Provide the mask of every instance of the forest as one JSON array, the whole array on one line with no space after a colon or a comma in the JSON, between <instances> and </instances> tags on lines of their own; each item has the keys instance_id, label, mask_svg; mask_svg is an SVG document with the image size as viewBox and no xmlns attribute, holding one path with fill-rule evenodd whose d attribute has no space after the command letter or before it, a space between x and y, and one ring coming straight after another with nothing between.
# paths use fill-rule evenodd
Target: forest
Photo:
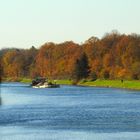
<instances>
[{"instance_id":1,"label":"forest","mask_svg":"<svg viewBox=\"0 0 140 140\"><path fill-rule=\"evenodd\" d=\"M33 46L29 49L9 48L4 48L0 50L0 74L2 78L6 78L10 77L14 79L22 77L34 78L37 77L46 77L56 79L73 79L78 80L86 78L93 80L100 79L127 79L132 80L130 79L140 80L140 35L136 34L132 34L128 35L124 34L121 34L117 32L106 33L106 35L100 39L96 37L92 37L87 40L83 43L79 44L75 43L72 41L68 41L61 43L57 44L52 42L48 42L37 48Z\"/></svg>"}]
</instances>

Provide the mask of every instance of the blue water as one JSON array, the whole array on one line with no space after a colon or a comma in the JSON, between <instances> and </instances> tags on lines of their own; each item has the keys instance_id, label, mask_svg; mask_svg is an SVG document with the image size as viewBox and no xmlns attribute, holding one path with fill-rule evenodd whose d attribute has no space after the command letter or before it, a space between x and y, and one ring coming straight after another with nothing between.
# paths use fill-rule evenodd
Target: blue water
<instances>
[{"instance_id":1,"label":"blue water","mask_svg":"<svg viewBox=\"0 0 140 140\"><path fill-rule=\"evenodd\" d=\"M140 91L124 90L120 89L106 88L80 87L76 86L61 86L60 88L44 89L35 89L31 88L28 84L14 83L2 83L1 88L2 104L0 107L0 140L140 140Z\"/></svg>"}]
</instances>

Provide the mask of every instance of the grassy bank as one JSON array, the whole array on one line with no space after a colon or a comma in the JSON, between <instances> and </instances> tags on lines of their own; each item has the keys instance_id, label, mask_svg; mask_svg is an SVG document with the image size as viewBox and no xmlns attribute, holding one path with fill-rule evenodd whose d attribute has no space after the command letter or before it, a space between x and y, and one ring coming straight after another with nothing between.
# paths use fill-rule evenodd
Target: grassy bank
<instances>
[{"instance_id":1,"label":"grassy bank","mask_svg":"<svg viewBox=\"0 0 140 140\"><path fill-rule=\"evenodd\" d=\"M132 89L136 90L140 90L140 81L134 80L124 80L122 83L121 80L98 80L94 81L82 81L77 84L83 86L87 86L102 87L106 87L119 88ZM72 83L72 81L68 80L57 80L57 84L62 84L71 85Z\"/></svg>"},{"instance_id":2,"label":"grassy bank","mask_svg":"<svg viewBox=\"0 0 140 140\"><path fill-rule=\"evenodd\" d=\"M65 85L72 85L72 81L70 80L56 80L56 84ZM32 79L24 78L20 80L20 82L25 83L31 83L32 81Z\"/></svg>"},{"instance_id":3,"label":"grassy bank","mask_svg":"<svg viewBox=\"0 0 140 140\"><path fill-rule=\"evenodd\" d=\"M23 77L25 78L19 77L21 78L2 78L2 82L16 82L27 83L31 83L32 81L32 79L31 78L27 78ZM72 81L70 80L56 80L57 85L58 84L65 85L72 85Z\"/></svg>"},{"instance_id":4,"label":"grassy bank","mask_svg":"<svg viewBox=\"0 0 140 140\"><path fill-rule=\"evenodd\" d=\"M95 80L97 81L92 81L80 82L79 85L86 86L90 86L105 87L109 87L118 88L122 88L131 89L140 90L140 81L132 80L133 81L124 80L122 83L121 80Z\"/></svg>"},{"instance_id":5,"label":"grassy bank","mask_svg":"<svg viewBox=\"0 0 140 140\"><path fill-rule=\"evenodd\" d=\"M136 80L124 80L122 83L121 80L101 80L97 79L99 80L93 81L83 80L78 83L77 85L86 86L102 87L106 87L119 88L132 89L136 90L140 90L140 81ZM56 83L62 85L72 85L73 81L72 83L72 80L56 80ZM26 78L19 78L14 82L30 83L32 82L32 79ZM9 78L4 80L5 81L9 82L13 82L15 80L11 78L11 79Z\"/></svg>"},{"instance_id":6,"label":"grassy bank","mask_svg":"<svg viewBox=\"0 0 140 140\"><path fill-rule=\"evenodd\" d=\"M20 78L20 82L25 83L31 83L32 81L32 79L26 78L22 78L21 80Z\"/></svg>"},{"instance_id":7,"label":"grassy bank","mask_svg":"<svg viewBox=\"0 0 140 140\"><path fill-rule=\"evenodd\" d=\"M62 85L72 85L72 80L56 80L56 83Z\"/></svg>"},{"instance_id":8,"label":"grassy bank","mask_svg":"<svg viewBox=\"0 0 140 140\"><path fill-rule=\"evenodd\" d=\"M27 83L31 83L32 81L32 79L28 78L18 78L13 77L9 78L2 78L2 82L18 82Z\"/></svg>"}]
</instances>

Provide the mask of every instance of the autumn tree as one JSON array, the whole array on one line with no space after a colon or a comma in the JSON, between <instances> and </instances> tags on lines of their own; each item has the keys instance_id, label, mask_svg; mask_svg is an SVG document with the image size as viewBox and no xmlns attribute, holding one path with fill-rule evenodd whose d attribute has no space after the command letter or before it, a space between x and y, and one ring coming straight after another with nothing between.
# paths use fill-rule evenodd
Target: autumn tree
<instances>
[{"instance_id":1,"label":"autumn tree","mask_svg":"<svg viewBox=\"0 0 140 140\"><path fill-rule=\"evenodd\" d=\"M31 78L39 76L44 77L51 77L55 79L68 79L72 77L77 80L84 78L89 78L95 81L97 78L114 79L121 79L119 78L128 79L140 79L140 35L134 34L129 35L121 34L115 31L107 34L100 39L96 37L92 37L87 40L82 44L78 44L72 41L67 41L57 44L52 42L48 42L44 44L37 49L33 46L29 49L19 49L13 48L1 49L0 52L1 65L0 67L1 75L4 77L31 77Z\"/></svg>"}]
</instances>

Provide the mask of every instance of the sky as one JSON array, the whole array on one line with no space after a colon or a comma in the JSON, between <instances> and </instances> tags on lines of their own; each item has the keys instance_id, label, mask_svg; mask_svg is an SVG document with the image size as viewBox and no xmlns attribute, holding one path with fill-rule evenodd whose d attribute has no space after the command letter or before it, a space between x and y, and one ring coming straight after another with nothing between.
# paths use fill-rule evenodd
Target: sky
<instances>
[{"instance_id":1,"label":"sky","mask_svg":"<svg viewBox=\"0 0 140 140\"><path fill-rule=\"evenodd\" d=\"M122 33L128 34L135 33L140 34L140 0L0 0L0 48L14 47L21 48L29 48L32 46L39 47L46 42L53 42L58 43L71 40L77 43L81 43L83 42L92 36L95 36L100 38L104 36L104 34L110 32L115 29Z\"/></svg>"}]
</instances>

